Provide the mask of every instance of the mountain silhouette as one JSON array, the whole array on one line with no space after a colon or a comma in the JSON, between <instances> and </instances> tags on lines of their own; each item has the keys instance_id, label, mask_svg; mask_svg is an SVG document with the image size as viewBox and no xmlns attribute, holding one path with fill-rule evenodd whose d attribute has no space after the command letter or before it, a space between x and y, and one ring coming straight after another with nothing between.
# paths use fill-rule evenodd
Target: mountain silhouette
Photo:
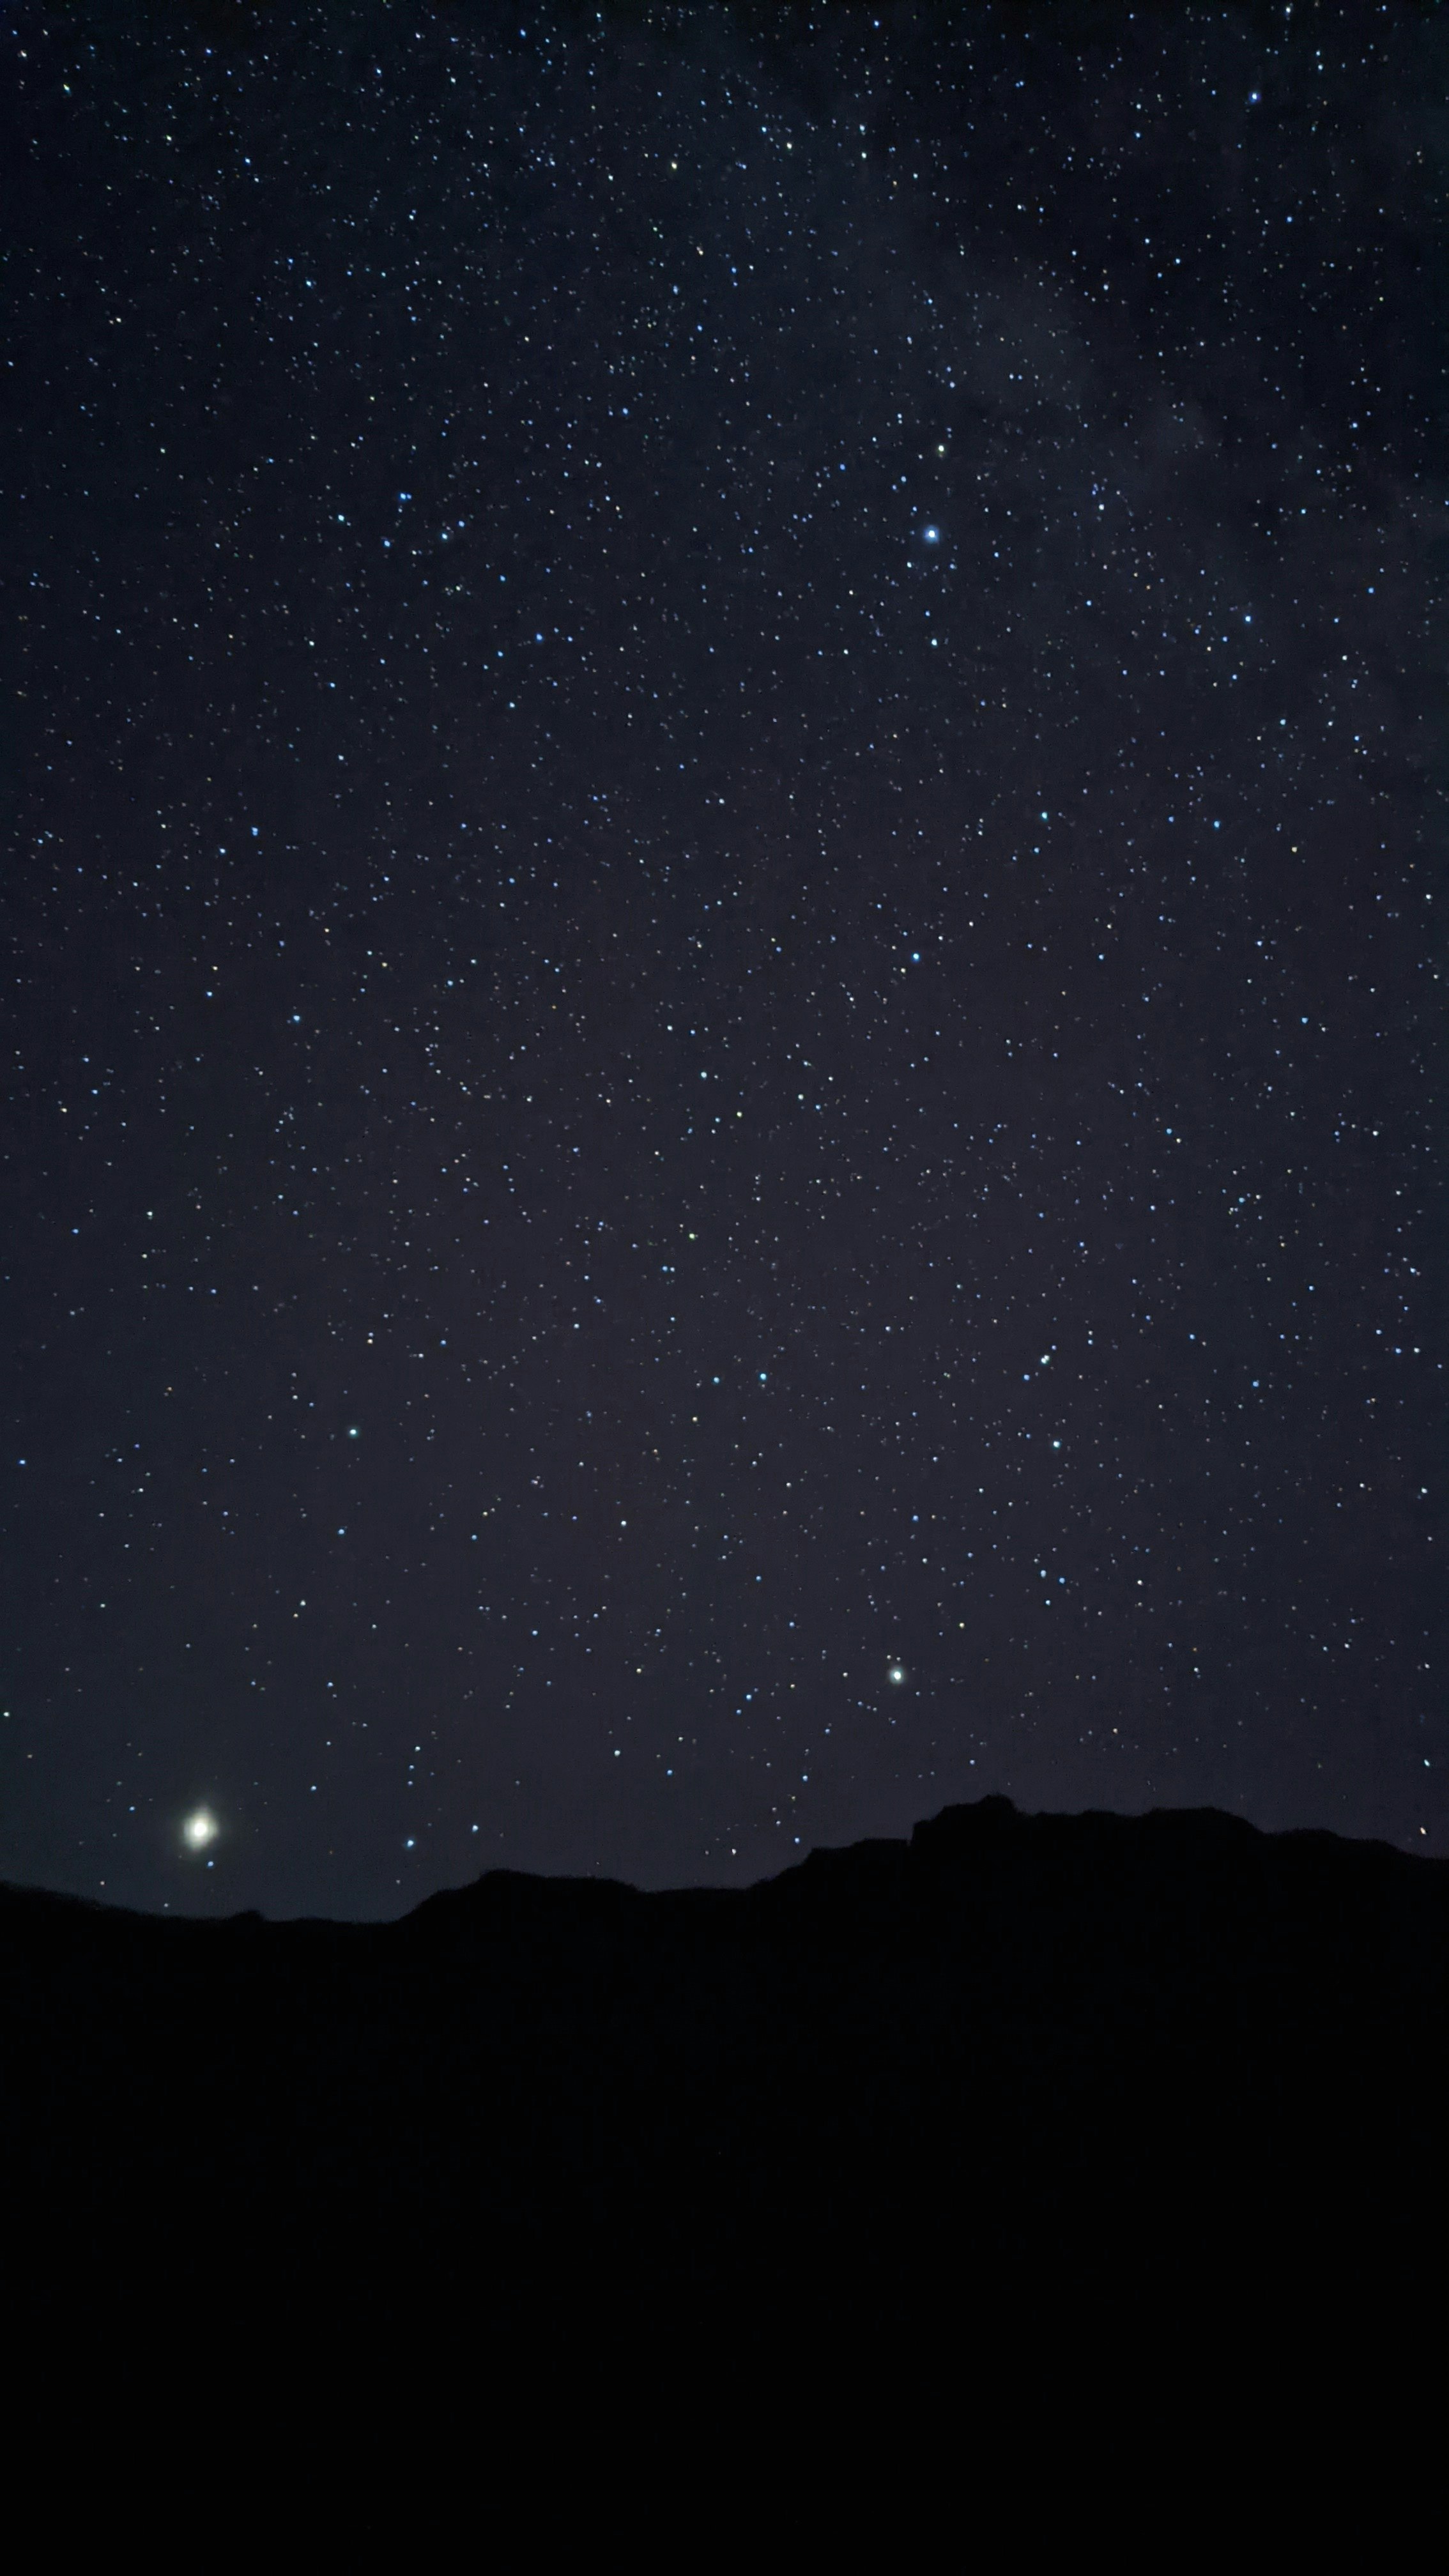
<instances>
[{"instance_id":1,"label":"mountain silhouette","mask_svg":"<svg viewBox=\"0 0 1449 2576\"><path fill-rule=\"evenodd\" d=\"M963 2460L1030 2450L1138 2499L1167 2477L1192 2529L1251 2508L1257 2534L1308 2547L1316 2526L1390 2558L1437 2531L1443 2457L1446 2140L1444 2061L1449 1865L1315 1832L1268 1836L1215 1811L1027 1816L994 1797L921 1823L910 1838L821 1852L752 1889L661 1892L495 1871L386 1925L155 1918L16 1887L0 1889L3 2157L12 2348L31 2353L31 2402L138 2429L137 2373L196 2449L200 2405L236 2423L261 2391L292 2427L376 2419L413 2458L552 2428L576 2462L585 2426L627 2415L656 2499L687 2455L710 2494L771 2493L775 2537L881 2516L898 2541Z\"/></svg>"}]
</instances>

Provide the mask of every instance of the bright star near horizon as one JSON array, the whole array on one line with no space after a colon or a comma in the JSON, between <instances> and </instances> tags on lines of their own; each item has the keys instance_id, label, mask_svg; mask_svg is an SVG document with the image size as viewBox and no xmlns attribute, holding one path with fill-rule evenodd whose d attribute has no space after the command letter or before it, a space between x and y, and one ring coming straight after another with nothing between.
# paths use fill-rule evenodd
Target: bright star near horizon
<instances>
[{"instance_id":1,"label":"bright star near horizon","mask_svg":"<svg viewBox=\"0 0 1449 2576\"><path fill-rule=\"evenodd\" d=\"M216 1818L208 1808L201 1807L186 1818L182 1828L183 1838L188 1849L198 1851L204 1849L218 1838L219 1828Z\"/></svg>"}]
</instances>

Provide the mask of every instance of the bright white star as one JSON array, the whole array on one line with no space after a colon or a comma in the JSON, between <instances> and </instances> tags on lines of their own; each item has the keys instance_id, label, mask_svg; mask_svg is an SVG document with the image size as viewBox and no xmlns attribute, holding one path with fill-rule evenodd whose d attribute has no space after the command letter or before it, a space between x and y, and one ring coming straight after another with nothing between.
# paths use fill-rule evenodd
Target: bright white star
<instances>
[{"instance_id":1,"label":"bright white star","mask_svg":"<svg viewBox=\"0 0 1449 2576\"><path fill-rule=\"evenodd\" d=\"M217 1839L220 1830L216 1819L209 1809L202 1806L185 1819L182 1830L184 1841L188 1849L195 1851L203 1850Z\"/></svg>"}]
</instances>

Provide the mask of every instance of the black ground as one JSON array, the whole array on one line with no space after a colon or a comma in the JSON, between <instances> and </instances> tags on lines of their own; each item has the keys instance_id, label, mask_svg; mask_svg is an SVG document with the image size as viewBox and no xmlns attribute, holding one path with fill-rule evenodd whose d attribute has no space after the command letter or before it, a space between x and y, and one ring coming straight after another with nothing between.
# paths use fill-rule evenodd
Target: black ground
<instances>
[{"instance_id":1,"label":"black ground","mask_svg":"<svg viewBox=\"0 0 1449 2576\"><path fill-rule=\"evenodd\" d=\"M145 2422L188 2475L252 2425L248 2489L275 2471L280 2424L316 2463L367 2427L422 2515L439 2479L482 2476L496 2499L541 2447L557 2466L532 2493L535 2518L582 2506L577 2465L595 2432L630 2529L684 2487L716 2532L737 2512L778 2536L879 2508L898 2538L966 2472L1035 2461L1034 2529L1067 2473L1088 2531L1101 2533L1082 2478L1105 2480L1113 2530L1170 2490L1191 2531L1246 2513L1255 2533L1361 2530L1357 2548L1416 2546L1432 2529L1442 2482L1446 1865L1313 1833L1268 1837L1214 1812L1029 1817L992 1798L919 1825L911 1840L823 1853L753 1890L662 1893L494 1873L389 1925L161 1921L18 1889L3 1891L6 2202L18 2214L10 2270L44 2412L97 2413L73 2390L99 2369L126 2456ZM356 2451L336 2509L356 2507Z\"/></svg>"}]
</instances>

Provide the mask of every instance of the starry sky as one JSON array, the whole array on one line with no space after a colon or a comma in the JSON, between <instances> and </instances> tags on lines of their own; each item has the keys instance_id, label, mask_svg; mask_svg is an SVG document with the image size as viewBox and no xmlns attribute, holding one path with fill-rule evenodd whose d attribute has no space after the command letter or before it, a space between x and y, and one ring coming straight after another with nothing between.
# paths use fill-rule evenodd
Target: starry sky
<instances>
[{"instance_id":1,"label":"starry sky","mask_svg":"<svg viewBox=\"0 0 1449 2576\"><path fill-rule=\"evenodd\" d=\"M11 388L0 431L8 535L0 1875L156 1909L390 1916L491 1866L728 1885L993 1790L1050 1809L1196 1804L1443 1852L1443 1232L1429 1094L1442 1057L1442 588L1449 547L1442 361L1449 28L1421 8L864 8L79 5L4 22Z\"/></svg>"}]
</instances>

